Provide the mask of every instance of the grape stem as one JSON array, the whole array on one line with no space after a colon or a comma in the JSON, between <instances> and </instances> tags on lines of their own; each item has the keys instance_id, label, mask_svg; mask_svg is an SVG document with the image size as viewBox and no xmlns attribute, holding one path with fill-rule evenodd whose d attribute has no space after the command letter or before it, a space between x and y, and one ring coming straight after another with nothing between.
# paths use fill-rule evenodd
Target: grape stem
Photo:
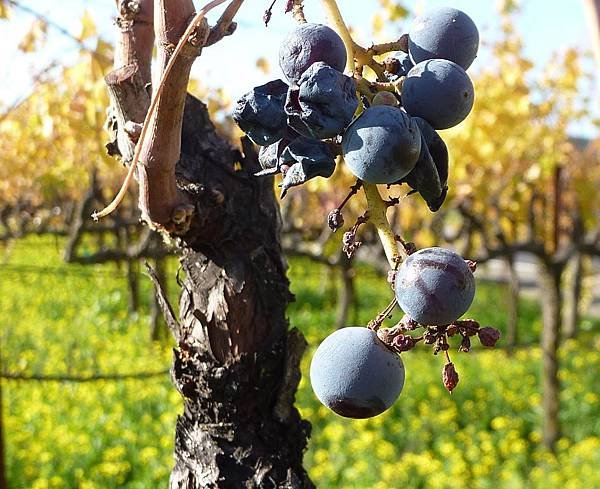
<instances>
[{"instance_id":1,"label":"grape stem","mask_svg":"<svg viewBox=\"0 0 600 489\"><path fill-rule=\"evenodd\" d=\"M372 56L375 55L380 55L395 51L402 51L407 52L406 41L401 38L399 40L380 44L374 44L365 50Z\"/></svg>"},{"instance_id":2,"label":"grape stem","mask_svg":"<svg viewBox=\"0 0 600 489\"><path fill-rule=\"evenodd\" d=\"M353 73L355 68L354 55L354 42L344 21L341 14L336 1L334 0L321 0L321 3L324 9L330 23L341 37L345 46L347 54L346 71Z\"/></svg>"},{"instance_id":3,"label":"grape stem","mask_svg":"<svg viewBox=\"0 0 600 489\"><path fill-rule=\"evenodd\" d=\"M447 364L448 363L452 363L448 352L446 349L444 352Z\"/></svg>"},{"instance_id":4,"label":"grape stem","mask_svg":"<svg viewBox=\"0 0 600 489\"><path fill-rule=\"evenodd\" d=\"M395 269L407 256L404 250L401 251L398 247L395 239L395 235L387 219L387 204L381 197L378 189L376 185L372 184L363 183L363 189L365 193L370 217L370 221L374 224L376 228L390 266Z\"/></svg>"},{"instance_id":5,"label":"grape stem","mask_svg":"<svg viewBox=\"0 0 600 489\"><path fill-rule=\"evenodd\" d=\"M293 2L292 11L292 15L295 20L300 24L307 23L303 9L303 0L294 0Z\"/></svg>"},{"instance_id":6,"label":"grape stem","mask_svg":"<svg viewBox=\"0 0 600 489\"><path fill-rule=\"evenodd\" d=\"M387 219L387 207L380 195L376 185L363 182L363 189L365 193L367 201L370 220L375 226L389 263L392 268L396 269L399 263L407 256L404 250L400 251L396 243L395 236ZM329 22L343 40L347 53L347 59L346 70L353 74L355 67L354 54L355 44L344 21L337 4L335 0L321 0L321 3L327 15Z\"/></svg>"},{"instance_id":7,"label":"grape stem","mask_svg":"<svg viewBox=\"0 0 600 489\"><path fill-rule=\"evenodd\" d=\"M397 304L396 298L394 298L382 312L378 314L374 320L370 321L367 327L375 331L379 329L384 320L389 317L395 308Z\"/></svg>"},{"instance_id":8,"label":"grape stem","mask_svg":"<svg viewBox=\"0 0 600 489\"><path fill-rule=\"evenodd\" d=\"M362 186L363 182L359 179L357 179L356 183L350 187L350 190L348 194L337 208L340 212L346 204L350 199L353 196L357 193Z\"/></svg>"}]
</instances>

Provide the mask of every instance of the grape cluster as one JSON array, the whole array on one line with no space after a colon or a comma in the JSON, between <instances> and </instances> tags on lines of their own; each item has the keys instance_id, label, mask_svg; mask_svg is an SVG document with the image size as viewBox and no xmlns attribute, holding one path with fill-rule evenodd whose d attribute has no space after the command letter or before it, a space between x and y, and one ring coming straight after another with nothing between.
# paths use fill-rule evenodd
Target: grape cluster
<instances>
[{"instance_id":1,"label":"grape cluster","mask_svg":"<svg viewBox=\"0 0 600 489\"><path fill-rule=\"evenodd\" d=\"M317 176L330 177L335 169L335 159L329 144L325 142L342 134L353 118L358 106L358 100L355 81L342 73L347 61L346 49L339 35L329 27L320 24L304 23L291 32L283 42L279 54L279 64L288 83L276 80L255 88L244 95L238 100L232 116L235 121L253 142L261 146L259 161L263 170L257 175L270 175L278 173L283 174L281 197L285 196L289 188L302 184Z\"/></svg>"},{"instance_id":2,"label":"grape cluster","mask_svg":"<svg viewBox=\"0 0 600 489\"><path fill-rule=\"evenodd\" d=\"M451 8L438 8L423 14L414 21L408 33L393 44L397 50L378 65L376 82L363 78L363 56L352 75L343 74L348 57L344 42L334 30L322 24L302 23L287 36L280 47L279 64L287 82L275 80L253 89L238 100L233 118L252 141L261 146L259 160L262 170L257 175L282 174L282 198L289 189L317 176L330 177L335 169L335 156L342 155L347 169L359 179L343 203L329 214L328 224L334 231L343 226L342 206L364 184L409 185L414 193L419 193L432 212L437 211L446 199L449 170L449 151L437 131L455 126L467 117L473 107L474 89L466 71L477 55L479 36L475 24L464 12ZM484 346L493 346L500 336L494 328L481 328L475 320L459 320L471 305L475 293L474 265L450 250L435 247L420 250L398 237L408 256L390 275L395 294L393 302L366 327L348 327L335 331L320 344L311 360L310 377L313 390L322 403L341 416L353 418L373 417L383 412L394 403L404 386L404 366L399 354L413 348L419 341L432 346L434 354L444 351L447 360L442 372L443 383L450 392L458 384L458 375L448 355L448 339L456 335L462 336L459 351L469 351L472 336L477 335ZM351 255L360 244L356 239L357 228L370 218L367 211L344 236L344 250ZM406 315L392 328L379 328L398 303ZM417 337L414 332L421 327L424 333Z\"/></svg>"},{"instance_id":3,"label":"grape cluster","mask_svg":"<svg viewBox=\"0 0 600 489\"><path fill-rule=\"evenodd\" d=\"M342 72L346 64L347 54L342 40L336 32L325 25L310 23L299 24L282 42L279 53L279 64L287 83L277 79L255 88L239 98L232 117L253 142L262 146L260 162L263 169L258 175L282 174L282 198L289 189L317 176L330 177L335 168L335 154L341 152L348 169L363 182L389 185L406 183L423 198L432 211L439 210L447 195L448 163L448 150L436 130L450 128L461 122L471 111L474 99L473 85L465 71L476 57L479 37L475 24L464 12L451 8L438 8L423 14L414 21L407 36L406 51L393 52L384 62L387 87L380 90L375 83L367 92L359 90L363 104L359 104L357 81L363 77L355 73L351 78ZM308 151L301 155L299 149ZM299 138L306 138L294 145Z\"/></svg>"}]
</instances>

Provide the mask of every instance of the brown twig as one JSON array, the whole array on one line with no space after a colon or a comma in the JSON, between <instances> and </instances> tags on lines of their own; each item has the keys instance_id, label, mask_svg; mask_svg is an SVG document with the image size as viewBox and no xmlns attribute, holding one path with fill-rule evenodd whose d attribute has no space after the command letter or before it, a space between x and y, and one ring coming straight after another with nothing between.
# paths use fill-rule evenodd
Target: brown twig
<instances>
[{"instance_id":1,"label":"brown twig","mask_svg":"<svg viewBox=\"0 0 600 489\"><path fill-rule=\"evenodd\" d=\"M138 67L141 79L145 85L151 83L151 64L154 41L154 31L153 27L154 5L153 0L117 0L119 15L116 20L116 24L119 30L116 43L113 66L117 69L134 64Z\"/></svg>"},{"instance_id":2,"label":"brown twig","mask_svg":"<svg viewBox=\"0 0 600 489\"><path fill-rule=\"evenodd\" d=\"M397 304L395 296L392 301L387 305L385 309L376 316L376 318L368 323L367 327L376 331L379 329L384 320L390 316Z\"/></svg>"},{"instance_id":3,"label":"brown twig","mask_svg":"<svg viewBox=\"0 0 600 489\"><path fill-rule=\"evenodd\" d=\"M232 0L217 22L214 27L212 27L208 38L205 44L205 46L213 45L224 37L228 36L234 33L237 25L233 20L244 0Z\"/></svg>"},{"instance_id":4,"label":"brown twig","mask_svg":"<svg viewBox=\"0 0 600 489\"><path fill-rule=\"evenodd\" d=\"M107 216L115 210L123 199L131 182L143 149L148 150L146 143L146 135L152 120L156 121L156 114L160 99L168 80L170 74L184 48L188 43L194 31L198 29L209 11L227 0L213 0L197 12L177 42L175 48L170 56L167 63L162 72L159 84L154 94L148 111L146 115L138 143L137 143L131 165L121 188L115 198L106 208L99 212L94 212L92 216L94 220ZM174 168L169 169L162 166L165 162L160 162L161 166L157 169L157 175L165 177L167 187L159 189L159 193L163 198L159 205L148 198L148 192L140 192L141 204L146 208L143 216L153 222L154 209L163 216L166 212L170 216L158 224L167 225L171 219L171 213L180 206L176 205L168 209L164 208L164 199L174 203L182 200L176 189L174 175L170 175L170 170L174 170L175 161L170 161L166 164ZM141 175L140 186L151 184L158 184L163 182L153 182ZM177 154L179 151L180 139L178 135L175 141L169 141L177 146ZM188 209L184 209L184 220L189 216ZM187 77L185 81L187 87ZM152 204L153 209L149 209Z\"/></svg>"}]
</instances>

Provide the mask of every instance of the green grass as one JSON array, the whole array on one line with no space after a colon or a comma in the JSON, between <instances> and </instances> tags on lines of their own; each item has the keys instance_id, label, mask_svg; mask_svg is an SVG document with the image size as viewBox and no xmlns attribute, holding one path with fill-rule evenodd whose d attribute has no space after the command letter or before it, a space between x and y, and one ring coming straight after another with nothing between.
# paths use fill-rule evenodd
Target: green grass
<instances>
[{"instance_id":1,"label":"green grass","mask_svg":"<svg viewBox=\"0 0 600 489\"><path fill-rule=\"evenodd\" d=\"M312 350L331 332L335 317L335 277L308 261L291 260L290 276L297 301L289 308L290 322L304 331L310 346L302 365L304 375L296 401L301 412L314 426L305 461L312 478L320 488L461 488L563 488L600 487L600 369L598 322L587 320L590 330L579 340L562 343L562 391L561 420L565 429L555 455L540 448L540 401L539 380L541 353L537 347L518 349L511 358L503 351L474 348L470 354L452 354L462 380L451 396L443 388L439 379L443 360L422 347L403 355L407 373L405 390L390 411L371 420L351 421L336 416L317 403L306 376ZM3 381L3 407L10 487L148 488L165 486L172 463L173 426L181 403L167 376L143 380L107 381L82 384ZM142 308L139 315L128 314L124 272L114 265L90 267L67 265L60 262L61 243L49 238L31 238L6 252L0 279L0 339L3 369L18 373L87 375L161 370L169 368L172 344L151 343L147 312L151 291L148 279L141 279ZM386 282L362 266L358 272L358 324L364 324L388 303L391 293ZM499 286L478 283L477 299L469 315L503 330L505 323L505 290ZM535 342L541 326L537 303L525 300L520 303L520 335L525 342ZM171 260L169 270L173 275L177 262Z\"/></svg>"}]
</instances>

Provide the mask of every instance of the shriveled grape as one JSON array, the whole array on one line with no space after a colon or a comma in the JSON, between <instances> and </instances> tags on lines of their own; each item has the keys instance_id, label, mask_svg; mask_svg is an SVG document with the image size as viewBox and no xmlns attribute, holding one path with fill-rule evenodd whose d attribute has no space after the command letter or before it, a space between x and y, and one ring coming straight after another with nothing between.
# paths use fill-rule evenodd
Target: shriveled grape
<instances>
[{"instance_id":1,"label":"shriveled grape","mask_svg":"<svg viewBox=\"0 0 600 489\"><path fill-rule=\"evenodd\" d=\"M312 23L305 23L300 25L288 34L281 45L279 53L279 63L282 71L290 84L297 85L302 74L315 62L323 62L339 71L343 71L346 65L347 55L342 39L333 29L325 25Z\"/></svg>"},{"instance_id":2,"label":"shriveled grape","mask_svg":"<svg viewBox=\"0 0 600 489\"><path fill-rule=\"evenodd\" d=\"M294 129L302 134L319 139L331 138L342 133L346 126L350 123L358 105L354 80L322 62L316 62L299 78L299 89L290 88L285 105L285 110L288 116L288 122Z\"/></svg>"},{"instance_id":3,"label":"shriveled grape","mask_svg":"<svg viewBox=\"0 0 600 489\"><path fill-rule=\"evenodd\" d=\"M261 146L267 146L276 142L284 136L286 130L287 120L284 107L288 86L282 80L275 80L254 88L245 94L237 101L236 106L232 114L233 119L252 141Z\"/></svg>"}]
</instances>

